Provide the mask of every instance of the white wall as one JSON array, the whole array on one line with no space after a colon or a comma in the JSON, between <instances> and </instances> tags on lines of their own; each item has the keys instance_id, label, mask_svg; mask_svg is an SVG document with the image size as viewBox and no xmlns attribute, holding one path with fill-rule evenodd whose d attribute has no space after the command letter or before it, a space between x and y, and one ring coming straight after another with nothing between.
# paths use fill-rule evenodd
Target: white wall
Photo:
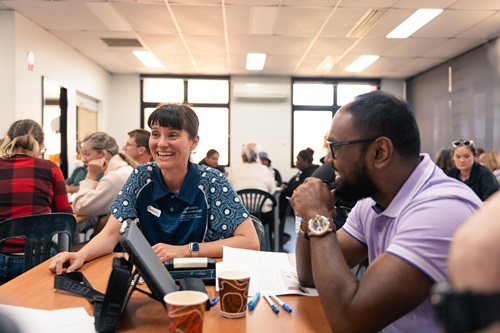
<instances>
[{"instance_id":1,"label":"white wall","mask_svg":"<svg viewBox=\"0 0 500 333\"><path fill-rule=\"evenodd\" d=\"M106 102L109 98L110 76L108 72L57 38L19 14L12 11L0 11L0 36L2 40L2 46L0 52L0 66L2 75L0 75L0 103L5 108L2 112L2 122L0 122L0 131L3 135L14 120L25 118L29 118L42 123L42 76L67 88L68 92L68 147L76 147L76 91L81 92L102 102L98 113L103 114L108 114L108 106ZM35 59L33 72L27 69L27 55L28 51L34 52ZM74 159L69 162L70 172L74 165Z\"/></svg>"},{"instance_id":2,"label":"white wall","mask_svg":"<svg viewBox=\"0 0 500 333\"><path fill-rule=\"evenodd\" d=\"M266 151L272 161L272 166L279 170L284 180L287 181L297 172L290 167L291 141L291 98L278 102L246 101L240 101L231 96L230 103L230 128L231 134L230 161L230 165L236 165L241 163L241 146L245 143L252 141L259 143L262 151ZM275 78L265 77L232 76L231 79L231 85L239 83L269 83L291 85L291 77L279 77Z\"/></svg>"},{"instance_id":3,"label":"white wall","mask_svg":"<svg viewBox=\"0 0 500 333\"><path fill-rule=\"evenodd\" d=\"M116 139L121 149L128 138L127 132L140 127L140 76L136 74L123 75L115 74L111 76L109 106L103 120L103 128Z\"/></svg>"},{"instance_id":4,"label":"white wall","mask_svg":"<svg viewBox=\"0 0 500 333\"><path fill-rule=\"evenodd\" d=\"M0 129L1 137L5 133L9 126L15 119L15 99L13 98L15 94L15 84L16 80L15 75L15 52L14 48L15 40L13 25L14 27L14 12L0 11L0 74L0 103L1 107L0 112L2 119L0 123Z\"/></svg>"}]
</instances>

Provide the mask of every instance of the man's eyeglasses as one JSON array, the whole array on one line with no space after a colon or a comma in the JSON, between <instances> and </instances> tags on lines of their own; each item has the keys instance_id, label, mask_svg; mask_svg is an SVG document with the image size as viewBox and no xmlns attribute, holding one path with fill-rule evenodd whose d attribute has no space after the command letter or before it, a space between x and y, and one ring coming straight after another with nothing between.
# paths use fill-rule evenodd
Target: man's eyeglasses
<instances>
[{"instance_id":1,"label":"man's eyeglasses","mask_svg":"<svg viewBox=\"0 0 500 333\"><path fill-rule=\"evenodd\" d=\"M336 142L326 141L329 147L332 158L333 159L335 159L335 153L333 147L341 146L359 143L366 142L368 142L376 140L379 137L374 137L370 138L367 138L351 140L346 141Z\"/></svg>"},{"instance_id":2,"label":"man's eyeglasses","mask_svg":"<svg viewBox=\"0 0 500 333\"><path fill-rule=\"evenodd\" d=\"M474 144L473 140L457 140L452 142L452 145L454 148L462 146L467 146L465 147L473 146Z\"/></svg>"}]
</instances>

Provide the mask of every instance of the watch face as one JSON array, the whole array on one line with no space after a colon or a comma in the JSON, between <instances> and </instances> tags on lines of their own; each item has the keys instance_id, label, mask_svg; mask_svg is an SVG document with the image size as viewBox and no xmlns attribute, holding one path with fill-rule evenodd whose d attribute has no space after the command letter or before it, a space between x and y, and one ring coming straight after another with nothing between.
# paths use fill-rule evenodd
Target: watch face
<instances>
[{"instance_id":1,"label":"watch face","mask_svg":"<svg viewBox=\"0 0 500 333\"><path fill-rule=\"evenodd\" d=\"M311 235L323 235L332 230L330 220L323 216L318 216L310 220L309 225L309 231Z\"/></svg>"},{"instance_id":2,"label":"watch face","mask_svg":"<svg viewBox=\"0 0 500 333\"><path fill-rule=\"evenodd\" d=\"M189 244L190 250L192 252L198 252L199 250L199 243L197 242L193 242Z\"/></svg>"}]
</instances>

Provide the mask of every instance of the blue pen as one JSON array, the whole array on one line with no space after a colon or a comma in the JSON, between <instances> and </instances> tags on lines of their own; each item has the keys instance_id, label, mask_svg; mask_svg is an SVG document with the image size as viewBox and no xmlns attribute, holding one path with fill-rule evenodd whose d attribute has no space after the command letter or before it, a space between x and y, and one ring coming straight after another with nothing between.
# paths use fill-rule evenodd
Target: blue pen
<instances>
[{"instance_id":1,"label":"blue pen","mask_svg":"<svg viewBox=\"0 0 500 333\"><path fill-rule=\"evenodd\" d=\"M289 313L293 312L291 311L293 310L289 307L280 299L275 295L271 295L271 296L274 300L278 302L279 305Z\"/></svg>"},{"instance_id":2,"label":"blue pen","mask_svg":"<svg viewBox=\"0 0 500 333\"><path fill-rule=\"evenodd\" d=\"M253 299L248 303L248 307L249 311L252 311L255 307L260 298L260 292L257 292Z\"/></svg>"},{"instance_id":3,"label":"blue pen","mask_svg":"<svg viewBox=\"0 0 500 333\"><path fill-rule=\"evenodd\" d=\"M273 311L277 314L279 313L279 309L277 307L274 303L266 293L263 294L263 295L266 300L271 307Z\"/></svg>"},{"instance_id":4,"label":"blue pen","mask_svg":"<svg viewBox=\"0 0 500 333\"><path fill-rule=\"evenodd\" d=\"M212 299L210 303L211 308L212 307L218 302L219 298L220 297L216 297Z\"/></svg>"}]
</instances>

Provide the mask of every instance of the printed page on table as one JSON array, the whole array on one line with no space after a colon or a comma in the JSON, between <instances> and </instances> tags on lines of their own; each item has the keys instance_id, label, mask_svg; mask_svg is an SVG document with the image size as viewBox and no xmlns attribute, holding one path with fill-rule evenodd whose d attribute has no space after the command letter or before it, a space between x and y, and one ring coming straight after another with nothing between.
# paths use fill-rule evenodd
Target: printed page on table
<instances>
[{"instance_id":1,"label":"printed page on table","mask_svg":"<svg viewBox=\"0 0 500 333\"><path fill-rule=\"evenodd\" d=\"M260 251L256 251L227 247L223 248L223 261L217 264L216 272L230 270L243 270L251 272L249 292L249 296L253 296L258 292L264 292L271 295L285 295L290 294L312 296L319 296L315 288L306 288L299 285L296 270L291 264L286 253L280 253ZM218 282L215 287L218 291Z\"/></svg>"}]
</instances>

